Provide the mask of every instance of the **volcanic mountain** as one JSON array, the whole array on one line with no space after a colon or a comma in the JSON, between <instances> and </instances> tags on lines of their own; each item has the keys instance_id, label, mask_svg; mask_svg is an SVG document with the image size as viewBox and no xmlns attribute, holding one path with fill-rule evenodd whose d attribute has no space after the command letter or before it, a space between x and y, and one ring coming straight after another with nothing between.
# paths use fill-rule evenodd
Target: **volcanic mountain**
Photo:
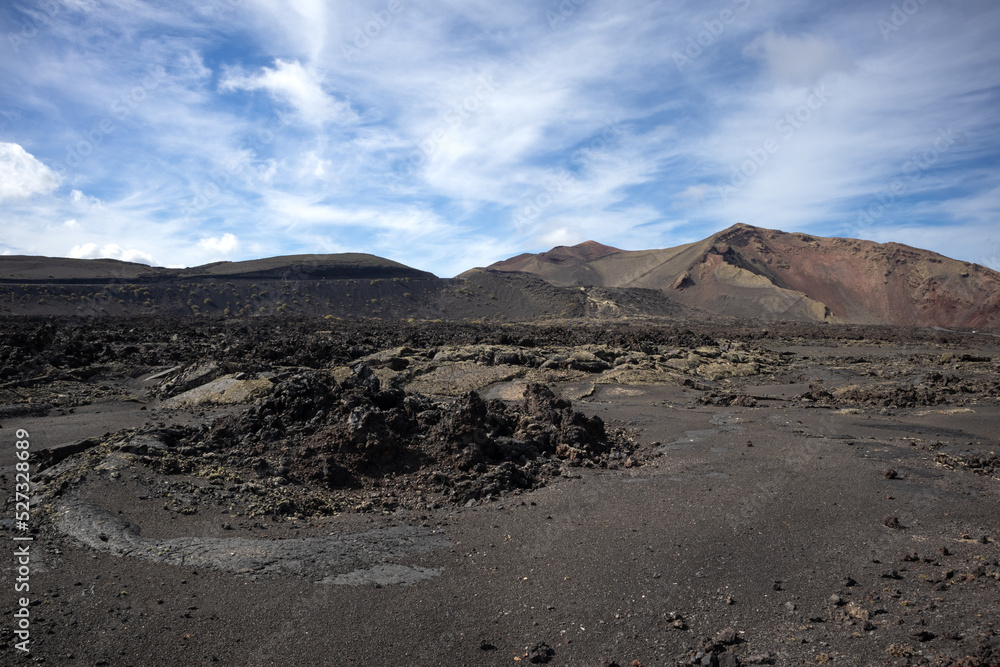
<instances>
[{"instance_id":1,"label":"volcanic mountain","mask_svg":"<svg viewBox=\"0 0 1000 667\"><path fill-rule=\"evenodd\" d=\"M655 288L679 303L724 315L806 321L956 327L1000 328L1000 273L979 265L950 259L933 252L895 243L882 244L864 240L817 237L738 224L701 241L659 250L623 251L590 241L574 247L559 247L541 254L524 254L486 268L490 271L521 271L537 274L556 286L589 285L611 288Z\"/></svg>"},{"instance_id":2,"label":"volcanic mountain","mask_svg":"<svg viewBox=\"0 0 1000 667\"><path fill-rule=\"evenodd\" d=\"M591 241L587 241L575 246L558 246L549 251L537 254L525 253L494 264L488 268L504 271L518 271L538 274L550 278L547 267L565 267L574 278L568 282L579 284L601 284L589 282L586 277L591 274L590 262L624 251L592 241Z\"/></svg>"},{"instance_id":3,"label":"volcanic mountain","mask_svg":"<svg viewBox=\"0 0 1000 667\"><path fill-rule=\"evenodd\" d=\"M282 256L238 262L221 262L190 268L172 269L108 259L78 259L19 256L0 256L0 315L42 315L109 316L113 315L232 316L290 316L352 318L477 320L498 319L515 321L587 317L608 318L638 315L679 318L685 308L655 289L557 287L532 273L475 271L447 280L385 258L359 253ZM577 262L594 259L613 249L580 250L567 259Z\"/></svg>"},{"instance_id":4,"label":"volcanic mountain","mask_svg":"<svg viewBox=\"0 0 1000 667\"><path fill-rule=\"evenodd\" d=\"M285 256L174 269L118 261L15 256L0 256L0 315L162 315L243 316L279 315L439 319L499 319L518 321L558 318L668 317L675 321L725 316L774 320L978 328L1000 328L1000 275L996 271L903 245L838 238L822 238L738 224L698 242L666 249L627 251L590 241L537 254L524 254L447 280L378 256L357 253Z\"/></svg>"}]
</instances>

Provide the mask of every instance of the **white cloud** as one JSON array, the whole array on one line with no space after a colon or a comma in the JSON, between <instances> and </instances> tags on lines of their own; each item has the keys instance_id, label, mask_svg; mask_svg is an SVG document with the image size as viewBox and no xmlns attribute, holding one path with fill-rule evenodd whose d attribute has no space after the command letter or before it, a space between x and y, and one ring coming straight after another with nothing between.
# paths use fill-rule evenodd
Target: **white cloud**
<instances>
[{"instance_id":1,"label":"white cloud","mask_svg":"<svg viewBox=\"0 0 1000 667\"><path fill-rule=\"evenodd\" d=\"M208 80L211 76L213 72L205 65L201 54L192 49L186 54L181 53L174 64L184 78Z\"/></svg>"},{"instance_id":2,"label":"white cloud","mask_svg":"<svg viewBox=\"0 0 1000 667\"><path fill-rule=\"evenodd\" d=\"M99 198L84 194L82 191L75 189L71 191L70 198L74 205L77 205L85 207L99 207L103 204Z\"/></svg>"},{"instance_id":3,"label":"white cloud","mask_svg":"<svg viewBox=\"0 0 1000 667\"><path fill-rule=\"evenodd\" d=\"M811 85L828 74L851 69L854 64L834 40L811 35L789 36L770 31L751 42L744 50L744 56L762 59L777 82L795 85Z\"/></svg>"},{"instance_id":4,"label":"white cloud","mask_svg":"<svg viewBox=\"0 0 1000 667\"><path fill-rule=\"evenodd\" d=\"M264 67L258 74L250 75L230 72L220 84L221 89L226 91L243 90L251 91L264 90L274 98L289 104L295 108L305 122L320 126L328 122L337 123L349 122L356 119L349 105L336 99L325 92L318 77L297 61L287 61L277 58L273 68Z\"/></svg>"},{"instance_id":5,"label":"white cloud","mask_svg":"<svg viewBox=\"0 0 1000 667\"><path fill-rule=\"evenodd\" d=\"M75 246L69 251L68 256L73 258L86 259L100 258L102 256L98 251L98 245L92 242Z\"/></svg>"},{"instance_id":6,"label":"white cloud","mask_svg":"<svg viewBox=\"0 0 1000 667\"><path fill-rule=\"evenodd\" d=\"M702 203L709 191L709 187L704 184L689 185L687 188L675 196L677 203L682 206L695 206Z\"/></svg>"},{"instance_id":7,"label":"white cloud","mask_svg":"<svg viewBox=\"0 0 1000 667\"><path fill-rule=\"evenodd\" d=\"M331 160L322 158L320 152L316 150L311 150L302 159L298 173L300 177L319 179L324 179L327 175L327 170L332 164Z\"/></svg>"},{"instance_id":8,"label":"white cloud","mask_svg":"<svg viewBox=\"0 0 1000 667\"><path fill-rule=\"evenodd\" d=\"M553 247L563 245L574 245L579 242L579 233L575 231L571 231L564 227L560 227L552 230L540 237L540 241L547 247Z\"/></svg>"},{"instance_id":9,"label":"white cloud","mask_svg":"<svg viewBox=\"0 0 1000 667\"><path fill-rule=\"evenodd\" d=\"M28 198L36 194L49 194L58 187L60 180L57 174L17 144L0 142L0 201Z\"/></svg>"},{"instance_id":10,"label":"white cloud","mask_svg":"<svg viewBox=\"0 0 1000 667\"><path fill-rule=\"evenodd\" d=\"M88 259L105 258L122 260L128 262L136 262L151 265L157 265L153 256L143 251L135 249L124 249L114 243L107 244L99 248L97 244L92 242L74 246L67 255L73 258Z\"/></svg>"},{"instance_id":11,"label":"white cloud","mask_svg":"<svg viewBox=\"0 0 1000 667\"><path fill-rule=\"evenodd\" d=\"M212 237L203 239L198 242L198 246L213 253L225 255L231 254L240 247L240 243L237 237L231 233L227 233L219 237Z\"/></svg>"},{"instance_id":12,"label":"white cloud","mask_svg":"<svg viewBox=\"0 0 1000 667\"><path fill-rule=\"evenodd\" d=\"M274 191L267 194L269 210L274 214L274 218L292 229L310 229L317 226L358 228L370 240L378 234L399 233L414 235L441 235L446 232L456 233L457 228L444 222L433 212L414 206L401 207L396 204L378 208L370 207L346 207L316 202L314 198L289 195L282 192Z\"/></svg>"}]
</instances>

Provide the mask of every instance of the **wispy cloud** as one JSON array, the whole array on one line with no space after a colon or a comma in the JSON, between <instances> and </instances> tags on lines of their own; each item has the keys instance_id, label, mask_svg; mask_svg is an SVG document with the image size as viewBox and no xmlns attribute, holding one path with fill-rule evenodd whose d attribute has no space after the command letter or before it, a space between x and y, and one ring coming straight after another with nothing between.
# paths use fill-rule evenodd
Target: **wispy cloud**
<instances>
[{"instance_id":1,"label":"wispy cloud","mask_svg":"<svg viewBox=\"0 0 1000 667\"><path fill-rule=\"evenodd\" d=\"M790 36L769 31L749 43L742 52L745 56L762 60L766 65L769 73L775 82L794 86L811 85L831 74L842 71L848 71L854 68L853 61L832 38L807 35Z\"/></svg>"},{"instance_id":2,"label":"wispy cloud","mask_svg":"<svg viewBox=\"0 0 1000 667\"><path fill-rule=\"evenodd\" d=\"M337 123L355 120L356 116L351 111L348 104L337 100L323 90L322 86L316 75L305 68L297 61L286 61L277 58L272 68L264 67L256 74L242 74L235 71L229 71L220 83L220 89L224 91L244 90L248 91L263 90L277 100L290 104L307 123L320 126L326 123Z\"/></svg>"}]
</instances>

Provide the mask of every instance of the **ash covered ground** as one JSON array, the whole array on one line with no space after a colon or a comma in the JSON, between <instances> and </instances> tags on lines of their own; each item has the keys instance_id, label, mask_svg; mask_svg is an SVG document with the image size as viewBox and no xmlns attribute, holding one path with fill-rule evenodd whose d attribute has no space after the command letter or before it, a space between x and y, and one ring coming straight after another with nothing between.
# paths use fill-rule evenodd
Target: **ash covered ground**
<instances>
[{"instance_id":1,"label":"ash covered ground","mask_svg":"<svg viewBox=\"0 0 1000 667\"><path fill-rule=\"evenodd\" d=\"M32 450L32 657L56 664L564 664L575 665L693 664L1000 665L997 418L1000 414L1000 343L994 335L924 329L779 325L677 327L656 321L525 325L273 319L221 321L157 318L89 320L12 317L0 329L0 434L29 431ZM14 535L14 449L6 446L0 458L8 494L3 529ZM8 627L2 631L4 661L20 660Z\"/></svg>"}]
</instances>

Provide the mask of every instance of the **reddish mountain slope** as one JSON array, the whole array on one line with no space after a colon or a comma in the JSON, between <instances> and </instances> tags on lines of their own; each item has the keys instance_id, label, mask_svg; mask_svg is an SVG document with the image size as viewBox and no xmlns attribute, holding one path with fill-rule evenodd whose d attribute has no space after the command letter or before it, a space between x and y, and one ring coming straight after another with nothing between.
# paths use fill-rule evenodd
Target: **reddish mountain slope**
<instances>
[{"instance_id":1,"label":"reddish mountain slope","mask_svg":"<svg viewBox=\"0 0 1000 667\"><path fill-rule=\"evenodd\" d=\"M563 285L600 285L600 277L593 274L589 263L599 259L626 252L591 240L574 246L558 246L546 252L536 254L525 253L491 265L488 269L510 272L526 272L542 276L554 284Z\"/></svg>"},{"instance_id":2,"label":"reddish mountain slope","mask_svg":"<svg viewBox=\"0 0 1000 667\"><path fill-rule=\"evenodd\" d=\"M926 326L1000 328L1000 272L896 243L881 244L853 239L811 237L739 224L697 243L660 250L612 252L589 260L571 247L537 255L522 255L488 268L503 271L515 270L535 273L558 285L587 284L608 287L640 287L660 289L677 301L721 314L776 319Z\"/></svg>"}]
</instances>

